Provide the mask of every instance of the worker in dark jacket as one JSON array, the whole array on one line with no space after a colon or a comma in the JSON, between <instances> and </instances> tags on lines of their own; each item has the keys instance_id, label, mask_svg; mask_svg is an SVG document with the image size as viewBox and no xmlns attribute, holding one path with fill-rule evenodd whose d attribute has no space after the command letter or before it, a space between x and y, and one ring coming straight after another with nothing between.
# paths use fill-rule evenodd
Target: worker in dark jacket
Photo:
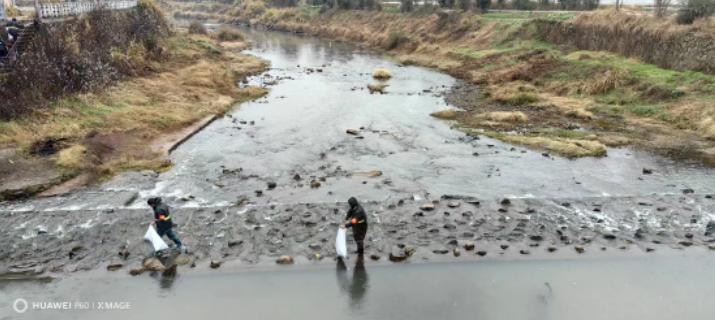
<instances>
[{"instance_id":1,"label":"worker in dark jacket","mask_svg":"<svg viewBox=\"0 0 715 320\"><path fill-rule=\"evenodd\" d=\"M367 215L362 207L354 197L351 197L348 201L350 208L347 214L346 219L347 220L344 225L341 225L341 228L353 228L353 233L354 239L357 244L357 255L364 255L364 242L365 238L368 228Z\"/></svg>"},{"instance_id":2,"label":"worker in dark jacket","mask_svg":"<svg viewBox=\"0 0 715 320\"><path fill-rule=\"evenodd\" d=\"M177 236L173 233L172 229L173 225L170 214L168 206L166 204L162 203L162 199L157 197L148 199L148 203L153 209L155 217L155 221L152 222L152 225L155 225L158 233L159 237L162 237L165 233L177 246L177 250L184 251L185 249L180 241Z\"/></svg>"},{"instance_id":3,"label":"worker in dark jacket","mask_svg":"<svg viewBox=\"0 0 715 320\"><path fill-rule=\"evenodd\" d=\"M19 37L20 26L17 21L14 17L11 22L7 23L7 30L9 35L11 36L13 41L17 41Z\"/></svg>"}]
</instances>

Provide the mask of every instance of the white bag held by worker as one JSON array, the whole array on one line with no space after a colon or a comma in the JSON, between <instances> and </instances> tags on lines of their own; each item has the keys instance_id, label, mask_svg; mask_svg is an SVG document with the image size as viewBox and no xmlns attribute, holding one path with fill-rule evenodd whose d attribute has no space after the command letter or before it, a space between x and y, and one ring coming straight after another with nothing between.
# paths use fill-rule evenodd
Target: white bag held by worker
<instances>
[{"instance_id":1,"label":"white bag held by worker","mask_svg":"<svg viewBox=\"0 0 715 320\"><path fill-rule=\"evenodd\" d=\"M163 250L168 248L168 246L151 225L150 225L146 234L145 235L145 239L150 242L151 242L153 246L155 251L158 251Z\"/></svg>"},{"instance_id":2,"label":"white bag held by worker","mask_svg":"<svg viewBox=\"0 0 715 320\"><path fill-rule=\"evenodd\" d=\"M336 242L336 250L338 257L346 258L347 256L346 235L346 229L342 228L340 228L337 235Z\"/></svg>"}]
</instances>

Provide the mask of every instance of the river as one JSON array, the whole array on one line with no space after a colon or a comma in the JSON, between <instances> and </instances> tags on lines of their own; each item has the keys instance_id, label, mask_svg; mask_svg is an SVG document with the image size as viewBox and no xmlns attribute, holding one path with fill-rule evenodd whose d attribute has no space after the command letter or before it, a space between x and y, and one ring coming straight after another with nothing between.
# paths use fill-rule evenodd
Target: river
<instances>
[{"instance_id":1,"label":"river","mask_svg":"<svg viewBox=\"0 0 715 320\"><path fill-rule=\"evenodd\" d=\"M713 294L713 257L706 248L713 239L708 233L715 203L704 195L713 192L714 172L693 163L681 162L626 148L609 149L607 157L570 160L512 146L487 138L473 139L428 114L448 108L442 97L457 81L446 75L422 68L400 65L385 58L382 53L347 43L312 37L244 29L255 46L248 52L271 61L271 70L248 80L257 86L278 79L267 97L245 104L192 137L172 154L173 168L163 174L131 172L65 196L0 204L2 253L18 260L31 256L34 264L51 264L64 280L43 284L8 282L1 283L0 319L152 319L200 317L297 318L446 319L671 319L675 317L699 318L714 311L705 299ZM145 198L160 195L172 208L178 234L198 261L196 270L183 265L175 281L161 281L152 276L127 277L126 269L139 263L150 247L141 240L150 219ZM364 204L371 221L367 252L383 257L355 274L354 259L349 260L347 273L334 271L332 239L346 209L344 202L353 195ZM17 314L10 310L16 298L32 301L131 302L130 310L71 310ZM369 74L381 67L393 71L386 94L370 94L365 86L377 83ZM121 272L109 273L103 270L122 246L133 252ZM406 245L418 248L410 263L391 267L386 254L398 252ZM487 254L486 259L466 251L461 258L440 254L471 241ZM291 269L267 268L282 254L294 255L297 264ZM323 262L312 262L308 243L322 244ZM421 205L443 198L434 211L420 212ZM219 271L207 268L210 260L226 260ZM371 178L352 174L380 170L383 175ZM473 200L445 200L455 193ZM585 246L585 255L573 250L574 245ZM642 175L642 167L653 168L654 174ZM347 129L361 130L358 136L345 133ZM319 188L310 188L311 180L322 183Z\"/></svg>"}]
</instances>

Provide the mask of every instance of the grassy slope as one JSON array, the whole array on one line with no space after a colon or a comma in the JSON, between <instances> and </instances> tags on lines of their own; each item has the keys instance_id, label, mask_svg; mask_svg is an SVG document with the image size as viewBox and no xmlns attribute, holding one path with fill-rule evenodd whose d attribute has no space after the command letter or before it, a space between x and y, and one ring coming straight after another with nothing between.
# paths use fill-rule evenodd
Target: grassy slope
<instances>
[{"instance_id":1,"label":"grassy slope","mask_svg":"<svg viewBox=\"0 0 715 320\"><path fill-rule=\"evenodd\" d=\"M105 175L124 170L148 168L159 169L167 164L153 150L140 150L159 135L179 129L212 114L222 114L229 110L238 102L259 97L266 93L263 89L255 87L240 89L235 85L250 73L256 73L265 69L265 63L254 57L237 53L223 47L237 49L245 48L248 44L219 42L205 36L180 34L170 38L164 45L169 58L156 68L161 71L151 76L126 79L106 88L87 94L72 95L54 102L52 107L38 112L21 120L0 123L0 145L13 146L22 150L28 150L35 142L48 139L68 139L71 146L58 154L58 165L64 169L79 172L92 172ZM118 149L108 153L89 147L94 137L104 137L104 141L111 141Z\"/></svg>"},{"instance_id":2,"label":"grassy slope","mask_svg":"<svg viewBox=\"0 0 715 320\"><path fill-rule=\"evenodd\" d=\"M435 68L482 87L481 97L472 103L456 104L468 111L455 117L463 126L501 132L517 130L523 132L521 137L510 137L504 134L494 135L502 139L569 156L604 155L604 145L634 144L648 149L672 153L683 147L701 149L712 147L715 136L715 108L711 103L715 98L715 76L700 73L665 70L636 60L605 52L580 51L539 41L536 20L565 20L573 17L569 14L493 13L489 14L457 13L444 14L420 13L404 14L384 12L342 11L319 14L307 9L272 9L248 10L248 6L261 7L257 2L246 2L240 8L216 4L209 6L202 4L170 4L176 16L212 19L224 22L245 21L275 25L284 30L303 30L307 33L358 42L387 49L401 62ZM531 126L539 130L527 130L524 124L485 120L483 113L495 111L517 111L525 113ZM584 135L574 133L567 141L549 128L567 129L573 123L591 133ZM549 146L544 139L565 142L567 147Z\"/></svg>"}]
</instances>

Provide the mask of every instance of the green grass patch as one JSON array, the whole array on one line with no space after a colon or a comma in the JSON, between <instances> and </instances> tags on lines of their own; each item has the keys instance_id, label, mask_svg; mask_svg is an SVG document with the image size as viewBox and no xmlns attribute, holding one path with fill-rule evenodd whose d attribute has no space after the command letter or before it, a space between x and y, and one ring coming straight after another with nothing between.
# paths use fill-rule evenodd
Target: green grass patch
<instances>
[{"instance_id":1,"label":"green grass patch","mask_svg":"<svg viewBox=\"0 0 715 320\"><path fill-rule=\"evenodd\" d=\"M509 12L507 13L489 13L480 15L480 18L487 19L493 19L502 20L506 19L513 20L526 20L531 19L535 16L528 12Z\"/></svg>"},{"instance_id":2,"label":"green grass patch","mask_svg":"<svg viewBox=\"0 0 715 320\"><path fill-rule=\"evenodd\" d=\"M666 109L662 106L658 105L646 105L644 106L636 106L629 108L628 109L629 112L636 115L641 116L646 116L650 117L660 115L664 113Z\"/></svg>"},{"instance_id":3,"label":"green grass patch","mask_svg":"<svg viewBox=\"0 0 715 320\"><path fill-rule=\"evenodd\" d=\"M553 13L548 15L545 19L549 21L565 21L570 19L574 17L576 15L575 14L564 12L560 12L558 13Z\"/></svg>"},{"instance_id":4,"label":"green grass patch","mask_svg":"<svg viewBox=\"0 0 715 320\"><path fill-rule=\"evenodd\" d=\"M556 137L572 139L577 140L584 140L590 133L583 131L570 130L557 128L548 128L540 130L538 135L536 136Z\"/></svg>"}]
</instances>

